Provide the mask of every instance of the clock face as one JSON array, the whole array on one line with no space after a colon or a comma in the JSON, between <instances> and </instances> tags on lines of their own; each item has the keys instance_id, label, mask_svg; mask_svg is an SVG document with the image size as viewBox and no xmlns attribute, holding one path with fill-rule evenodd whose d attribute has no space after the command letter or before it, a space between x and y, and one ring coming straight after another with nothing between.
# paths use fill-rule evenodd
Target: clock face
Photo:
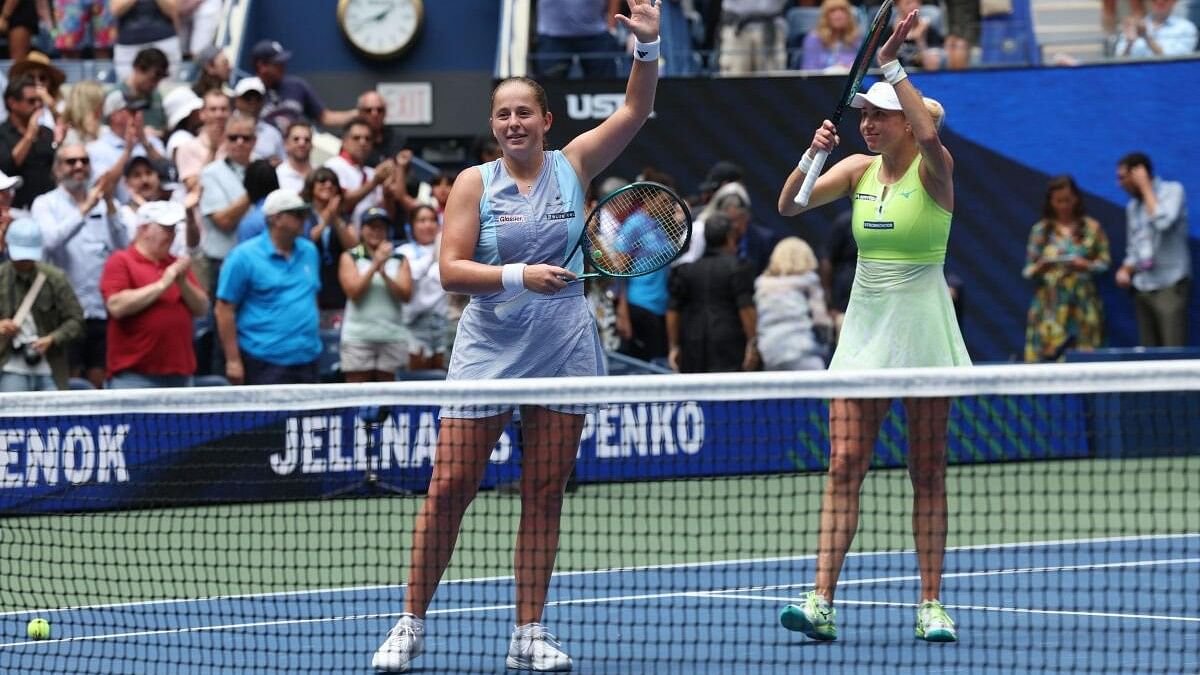
<instances>
[{"instance_id":1,"label":"clock face","mask_svg":"<svg viewBox=\"0 0 1200 675\"><path fill-rule=\"evenodd\" d=\"M398 55L408 48L415 39L423 21L423 0L340 0L338 7L338 20L343 32L353 47L370 57L385 58Z\"/></svg>"}]
</instances>

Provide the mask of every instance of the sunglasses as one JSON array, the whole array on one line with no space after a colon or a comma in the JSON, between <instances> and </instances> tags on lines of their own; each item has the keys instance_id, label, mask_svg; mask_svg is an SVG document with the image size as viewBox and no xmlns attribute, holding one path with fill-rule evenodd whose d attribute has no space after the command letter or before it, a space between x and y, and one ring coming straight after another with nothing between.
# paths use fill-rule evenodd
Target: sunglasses
<instances>
[{"instance_id":1,"label":"sunglasses","mask_svg":"<svg viewBox=\"0 0 1200 675\"><path fill-rule=\"evenodd\" d=\"M254 140L255 136L251 134L228 134L226 137L229 141L234 143L241 142L250 142Z\"/></svg>"},{"instance_id":2,"label":"sunglasses","mask_svg":"<svg viewBox=\"0 0 1200 675\"><path fill-rule=\"evenodd\" d=\"M378 113L384 113L386 109L382 106L378 107L360 107L358 111L365 114Z\"/></svg>"},{"instance_id":3,"label":"sunglasses","mask_svg":"<svg viewBox=\"0 0 1200 675\"><path fill-rule=\"evenodd\" d=\"M24 103L31 105L43 105L43 100L39 97L31 97L23 99Z\"/></svg>"},{"instance_id":4,"label":"sunglasses","mask_svg":"<svg viewBox=\"0 0 1200 675\"><path fill-rule=\"evenodd\" d=\"M70 166L77 165L81 165L85 166L90 164L90 157L66 157L62 159L63 163Z\"/></svg>"}]
</instances>

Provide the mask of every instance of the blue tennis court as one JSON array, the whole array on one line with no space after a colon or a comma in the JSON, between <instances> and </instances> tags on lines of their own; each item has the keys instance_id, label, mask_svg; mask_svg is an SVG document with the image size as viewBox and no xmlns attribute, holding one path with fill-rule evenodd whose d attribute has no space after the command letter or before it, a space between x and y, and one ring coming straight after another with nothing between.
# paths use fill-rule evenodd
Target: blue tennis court
<instances>
[{"instance_id":1,"label":"blue tennis court","mask_svg":"<svg viewBox=\"0 0 1200 675\"><path fill-rule=\"evenodd\" d=\"M913 639L913 618L919 582L912 552L857 553L848 557L837 599L841 637L836 643L814 643L778 627L777 610L808 587L813 574L813 556L744 560L563 573L555 577L546 618L575 659L577 673L867 672L873 666L893 672L1017 672L1058 671L1200 673L1200 533L953 548L947 552L943 599L959 624L961 639L957 644L927 644ZM369 658L402 607L404 587L397 585L216 598L137 602L74 609L7 612L0 620L4 636L24 635L24 623L35 614L51 620L55 635L48 641L6 640L0 647L0 668L7 672L86 672L161 673L165 664L188 664L188 673L275 672L370 673ZM513 607L511 578L495 577L451 581L441 587L428 620L427 652L416 662L415 673L474 673L502 671Z\"/></svg>"}]
</instances>

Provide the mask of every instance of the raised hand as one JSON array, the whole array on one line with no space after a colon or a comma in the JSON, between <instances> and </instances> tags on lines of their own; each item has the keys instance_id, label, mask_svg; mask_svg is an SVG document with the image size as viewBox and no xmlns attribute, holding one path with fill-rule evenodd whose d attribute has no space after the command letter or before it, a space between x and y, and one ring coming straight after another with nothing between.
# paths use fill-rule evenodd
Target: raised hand
<instances>
[{"instance_id":1,"label":"raised hand","mask_svg":"<svg viewBox=\"0 0 1200 675\"><path fill-rule=\"evenodd\" d=\"M911 30L916 26L919 20L919 10L915 9L896 24L890 37L879 49L876 56L877 63L881 65L896 60L901 46L907 39Z\"/></svg>"},{"instance_id":2,"label":"raised hand","mask_svg":"<svg viewBox=\"0 0 1200 675\"><path fill-rule=\"evenodd\" d=\"M824 120L819 128L815 132L811 146L814 150L830 152L841 142L836 129L830 120Z\"/></svg>"},{"instance_id":3,"label":"raised hand","mask_svg":"<svg viewBox=\"0 0 1200 675\"><path fill-rule=\"evenodd\" d=\"M661 0L628 0L630 11L629 17L619 14L615 15L615 19L622 24L642 43L649 43L654 41L659 37L660 15L658 4Z\"/></svg>"}]
</instances>

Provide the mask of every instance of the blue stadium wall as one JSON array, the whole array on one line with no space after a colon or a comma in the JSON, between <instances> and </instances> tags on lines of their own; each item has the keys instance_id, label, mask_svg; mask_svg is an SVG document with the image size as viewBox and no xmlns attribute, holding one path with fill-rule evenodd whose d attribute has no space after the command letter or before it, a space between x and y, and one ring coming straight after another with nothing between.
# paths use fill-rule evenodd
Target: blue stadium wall
<instances>
[{"instance_id":1,"label":"blue stadium wall","mask_svg":"<svg viewBox=\"0 0 1200 675\"><path fill-rule=\"evenodd\" d=\"M976 361L1008 361L1023 352L1025 316L1033 287L1020 276L1029 229L1039 216L1047 179L1061 173L1073 174L1086 194L1086 209L1102 223L1110 239L1115 263L1119 263L1125 251L1124 205L1128 198L1115 183L1115 163L1125 153L1139 149L1151 155L1158 175L1182 182L1193 200L1200 199L1200 151L1195 107L1179 100L1200 78L1200 60L1068 68L1010 69L914 75L914 81L928 95L940 99L949 111L942 138L956 158L956 207L947 266L964 280L964 335ZM820 119L829 114L842 86L842 77L794 77L743 79L674 79L659 84L654 116L609 172L631 177L648 165L670 172L684 190L693 190L715 160L733 160L745 166L756 218L782 232L819 242L832 219L849 205L844 201L793 219L779 218L774 207L783 178L794 166ZM624 83L548 82L550 107L555 117L550 144L557 147L593 124L624 89ZM1130 297L1107 274L1098 278L1106 314L1106 337L1109 347L1135 346L1137 338ZM842 153L865 151L851 114L842 125ZM1193 294L1191 343L1200 339L1200 301ZM1193 258L1200 261L1200 217L1191 220Z\"/></svg>"}]
</instances>

